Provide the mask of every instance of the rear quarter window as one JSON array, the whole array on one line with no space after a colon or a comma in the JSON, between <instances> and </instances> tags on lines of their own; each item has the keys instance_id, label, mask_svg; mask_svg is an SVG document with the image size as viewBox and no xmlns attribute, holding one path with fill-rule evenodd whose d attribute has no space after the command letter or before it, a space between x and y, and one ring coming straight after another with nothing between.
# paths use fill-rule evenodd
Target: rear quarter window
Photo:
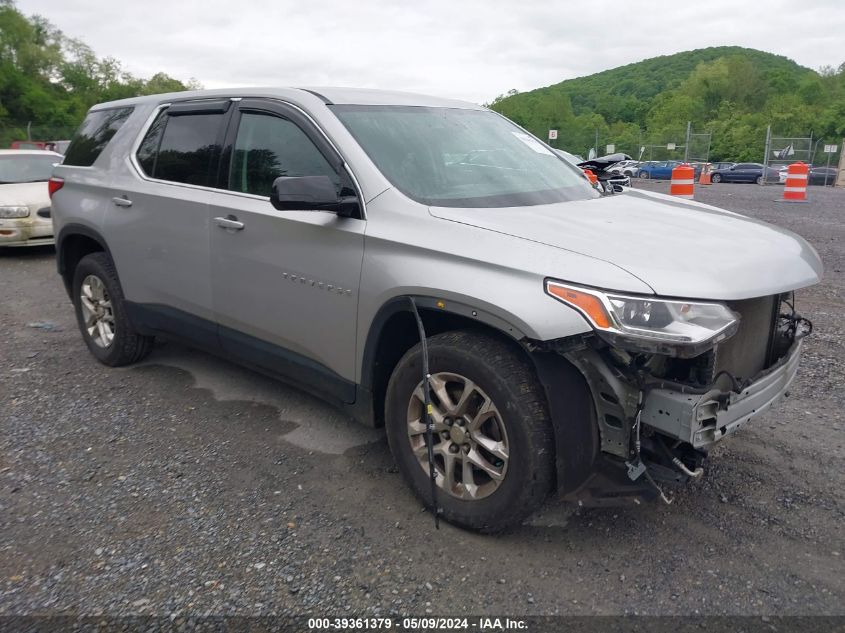
<instances>
[{"instance_id":1,"label":"rear quarter window","mask_svg":"<svg viewBox=\"0 0 845 633\"><path fill-rule=\"evenodd\" d=\"M132 106L124 108L114 108L89 112L71 142L65 155L64 165L79 166L91 166L96 160L111 139L125 122L133 110Z\"/></svg>"}]
</instances>

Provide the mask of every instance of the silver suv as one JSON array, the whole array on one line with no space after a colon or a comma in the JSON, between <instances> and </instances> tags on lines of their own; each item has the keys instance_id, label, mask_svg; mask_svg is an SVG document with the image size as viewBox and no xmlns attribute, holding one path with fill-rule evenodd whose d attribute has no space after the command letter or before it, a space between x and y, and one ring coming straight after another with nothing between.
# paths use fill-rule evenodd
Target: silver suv
<instances>
[{"instance_id":1,"label":"silver suv","mask_svg":"<svg viewBox=\"0 0 845 633\"><path fill-rule=\"evenodd\" d=\"M603 195L547 145L496 113L472 104L403 93L344 89L255 89L174 93L108 103L92 108L50 183L60 273L74 305L83 338L94 357L112 367L137 362L150 352L155 336L171 336L281 378L343 407L362 423L384 427L397 465L418 496L450 522L493 532L520 521L551 495L587 503L633 502L656 498L667 484L700 476L707 450L769 407L792 383L809 323L795 312L792 291L819 282L823 269L814 248L790 232L703 204L635 190ZM416 313L424 326L427 354L421 343Z\"/></svg>"}]
</instances>

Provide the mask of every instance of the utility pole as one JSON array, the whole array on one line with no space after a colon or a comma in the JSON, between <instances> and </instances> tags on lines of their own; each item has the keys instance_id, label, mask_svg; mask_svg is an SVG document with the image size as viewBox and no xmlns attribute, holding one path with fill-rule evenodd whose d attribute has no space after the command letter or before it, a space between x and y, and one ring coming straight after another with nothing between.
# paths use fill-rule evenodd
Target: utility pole
<instances>
[{"instance_id":1,"label":"utility pole","mask_svg":"<svg viewBox=\"0 0 845 633\"><path fill-rule=\"evenodd\" d=\"M685 149L684 158L684 163L689 163L689 154L691 134L691 121L688 121L686 131Z\"/></svg>"}]
</instances>

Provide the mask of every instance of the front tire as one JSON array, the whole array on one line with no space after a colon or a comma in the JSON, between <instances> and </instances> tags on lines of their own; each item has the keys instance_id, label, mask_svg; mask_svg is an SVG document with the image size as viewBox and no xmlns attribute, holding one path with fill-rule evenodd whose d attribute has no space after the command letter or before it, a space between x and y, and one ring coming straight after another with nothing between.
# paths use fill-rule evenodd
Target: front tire
<instances>
[{"instance_id":1,"label":"front tire","mask_svg":"<svg viewBox=\"0 0 845 633\"><path fill-rule=\"evenodd\" d=\"M756 184L761 185L763 184L763 180L764 182L763 176L758 176L756 179Z\"/></svg>"},{"instance_id":2,"label":"front tire","mask_svg":"<svg viewBox=\"0 0 845 633\"><path fill-rule=\"evenodd\" d=\"M645 171L640 171L638 175L640 179L642 179L646 180L650 178L650 176L649 172Z\"/></svg>"},{"instance_id":3,"label":"front tire","mask_svg":"<svg viewBox=\"0 0 845 633\"><path fill-rule=\"evenodd\" d=\"M717 183L721 182L722 178L720 174L715 174L711 176L711 182L713 183Z\"/></svg>"},{"instance_id":4,"label":"front tire","mask_svg":"<svg viewBox=\"0 0 845 633\"><path fill-rule=\"evenodd\" d=\"M139 334L133 327L128 318L124 298L112 260L106 253L98 252L87 255L80 260L74 272L72 294L78 325L89 351L101 362L110 366L121 366L137 362L149 354L153 347L154 337Z\"/></svg>"},{"instance_id":5,"label":"front tire","mask_svg":"<svg viewBox=\"0 0 845 633\"><path fill-rule=\"evenodd\" d=\"M434 426L433 444L438 492L438 504L445 519L459 526L485 532L497 532L519 523L538 508L552 489L554 478L553 431L542 388L529 361L513 345L489 335L470 331L454 331L430 337L428 342ZM388 442L399 469L419 498L430 508L432 504L427 454L428 447L423 408L421 344L404 354L394 370L388 386L385 413Z\"/></svg>"}]
</instances>

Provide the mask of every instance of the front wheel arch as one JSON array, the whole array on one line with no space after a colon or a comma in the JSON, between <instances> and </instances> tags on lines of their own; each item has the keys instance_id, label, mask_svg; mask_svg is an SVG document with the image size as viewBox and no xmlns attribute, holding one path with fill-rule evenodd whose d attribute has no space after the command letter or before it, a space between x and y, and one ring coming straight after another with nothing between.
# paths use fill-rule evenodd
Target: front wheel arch
<instances>
[{"instance_id":1,"label":"front wheel arch","mask_svg":"<svg viewBox=\"0 0 845 633\"><path fill-rule=\"evenodd\" d=\"M577 490L594 472L600 451L600 440L591 388L581 372L565 357L555 352L539 351L545 347L542 343L524 337L517 340L511 331L506 331L477 320L442 310L431 310L423 307L423 298L418 298L427 337L453 330L469 330L496 337L530 360L543 387L553 426L555 453L556 487L559 495L567 495ZM384 426L384 407L389 379L402 356L419 342L419 336L408 298L402 295L384 305L374 320L366 343L358 397L362 399L357 408L359 419L378 428Z\"/></svg>"},{"instance_id":2,"label":"front wheel arch","mask_svg":"<svg viewBox=\"0 0 845 633\"><path fill-rule=\"evenodd\" d=\"M359 397L366 398L368 402L359 404L360 410L368 412L372 417L371 423L378 428L384 425L384 398L391 373L403 355L419 342L419 335L408 295L396 296L383 305L372 320L364 347L361 364ZM525 338L524 334L515 326L482 310L449 302L449 309L438 308L438 299L415 295L414 299L423 321L427 337L453 330L473 330L499 337L526 353L518 341Z\"/></svg>"}]
</instances>

